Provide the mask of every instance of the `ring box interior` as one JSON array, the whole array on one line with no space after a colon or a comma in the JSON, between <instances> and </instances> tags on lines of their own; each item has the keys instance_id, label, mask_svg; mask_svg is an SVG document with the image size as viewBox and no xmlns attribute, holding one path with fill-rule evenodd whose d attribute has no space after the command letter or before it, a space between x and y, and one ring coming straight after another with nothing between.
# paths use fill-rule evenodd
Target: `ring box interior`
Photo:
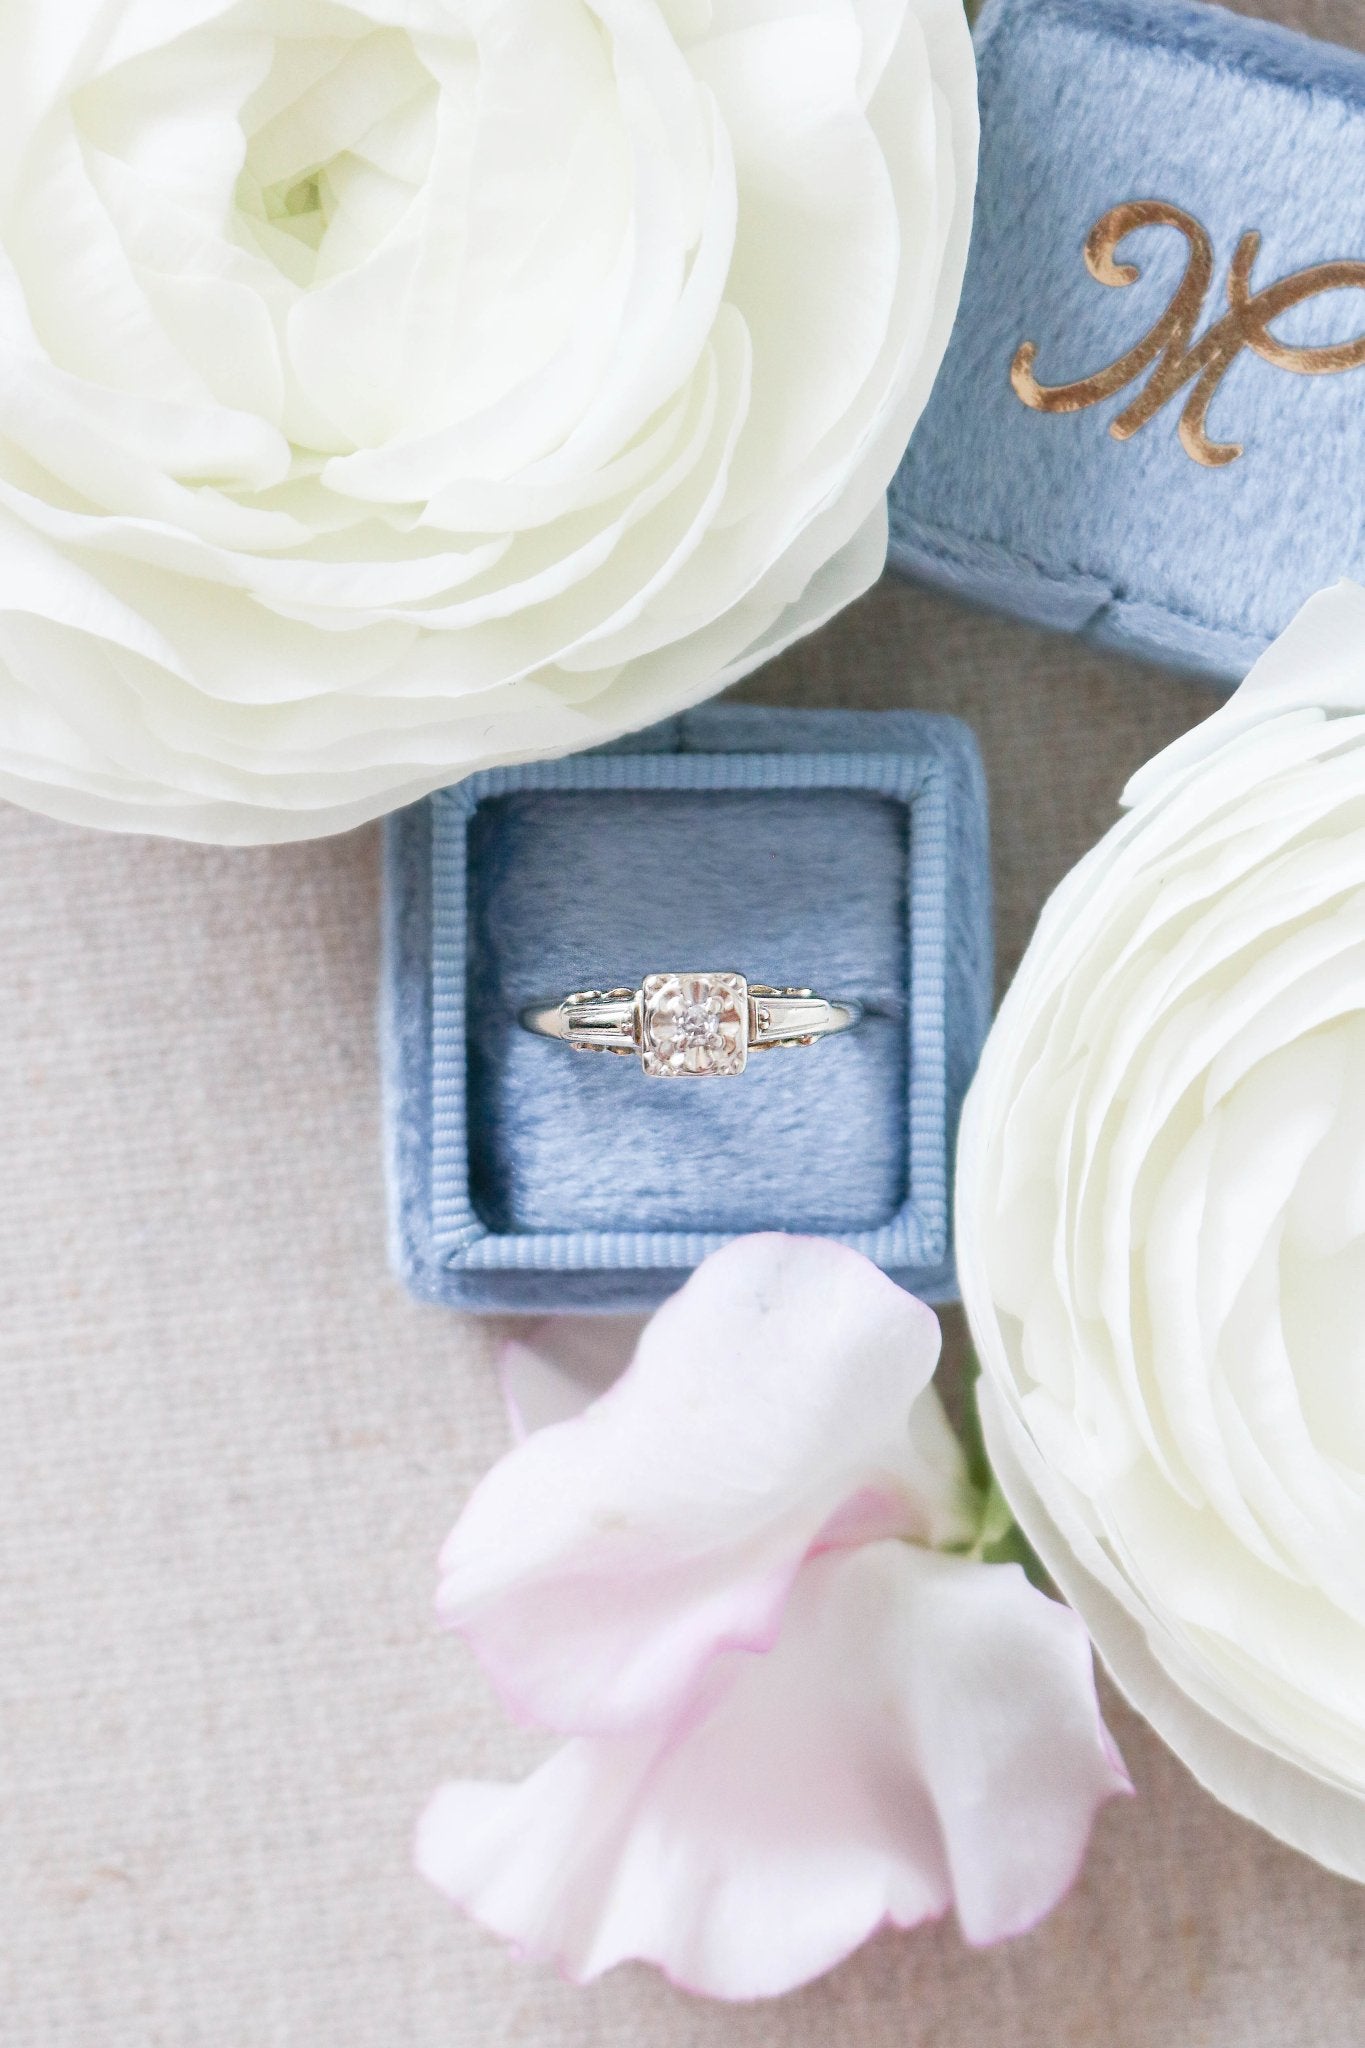
<instances>
[{"instance_id":1,"label":"ring box interior","mask_svg":"<svg viewBox=\"0 0 1365 2048\"><path fill-rule=\"evenodd\" d=\"M977 29L983 139L974 235L961 305L945 364L891 494L891 563L906 573L992 607L1225 683L1237 682L1313 593L1347 575L1365 581L1365 86L1365 56L1198 0L988 0ZM1174 304L1182 327L1180 383L1124 440L1110 432L1149 391L1159 366L1150 360L1112 390L1127 355L1153 336ZM1086 262L1087 239L1119 207L1138 212L1113 261L1139 274L1097 277ZM1207 440L1241 454L1209 463L1182 443L1180 419L1207 372ZM1065 394L1052 412L1035 409L1014 387L1016 357L1030 343L1037 382ZM1210 275L1185 281L1193 236L1207 251ZM1238 250L1251 256L1247 306L1236 312Z\"/></svg>"},{"instance_id":2,"label":"ring box interior","mask_svg":"<svg viewBox=\"0 0 1365 2048\"><path fill-rule=\"evenodd\" d=\"M985 785L973 735L954 719L910 713L792 712L726 705L700 709L597 753L485 771L388 821L384 1026L393 1259L418 1295L468 1309L513 1312L646 1310L674 1290L709 1252L739 1233L773 1230L829 1235L858 1248L913 1291L939 1301L955 1294L949 1189L957 1115L988 1023L992 974ZM574 1049L525 1030L521 1011L580 989L636 986L649 972L727 970L775 987L801 986L863 1007L857 1027L822 1044L754 1053L740 1077L646 1078L637 1060Z\"/></svg>"}]
</instances>

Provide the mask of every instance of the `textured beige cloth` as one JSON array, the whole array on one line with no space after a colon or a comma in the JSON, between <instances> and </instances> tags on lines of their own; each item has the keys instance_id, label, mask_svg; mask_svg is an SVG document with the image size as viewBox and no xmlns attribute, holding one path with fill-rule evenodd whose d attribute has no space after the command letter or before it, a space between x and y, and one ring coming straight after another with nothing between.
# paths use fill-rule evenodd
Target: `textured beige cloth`
<instances>
[{"instance_id":1,"label":"textured beige cloth","mask_svg":"<svg viewBox=\"0 0 1365 2048\"><path fill-rule=\"evenodd\" d=\"M1365 2037L1365 1897L1217 1808L1118 1702L1108 1708L1140 1797L1105 1810L1081 1884L1043 1929L1005 1949L971 1954L951 1926L882 1937L817 1988L776 2004L733 2010L693 2002L636 1968L581 1992L511 1958L448 1911L410 1872L410 1824L443 1775L517 1772L537 1749L509 1728L466 1654L432 1629L433 1555L467 1490L507 1440L490 1364L500 1328L413 1304L385 1272L375 1043L377 833L277 851L232 853L85 835L0 808L0 2043L5 2048L867 2048L1352 2048ZM1214 701L1196 688L890 584L745 689L754 701L950 709L976 726L991 774L1002 976L1015 962L1046 891L1107 825L1125 775ZM1302 19L1365 42L1362 0L1305 0Z\"/></svg>"}]
</instances>

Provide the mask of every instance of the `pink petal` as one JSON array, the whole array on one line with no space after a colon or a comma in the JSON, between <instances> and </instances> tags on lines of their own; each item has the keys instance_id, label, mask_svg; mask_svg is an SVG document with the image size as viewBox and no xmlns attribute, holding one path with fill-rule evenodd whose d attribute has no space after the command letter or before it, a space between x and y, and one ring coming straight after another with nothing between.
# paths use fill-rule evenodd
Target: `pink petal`
<instances>
[{"instance_id":1,"label":"pink petal","mask_svg":"<svg viewBox=\"0 0 1365 2048\"><path fill-rule=\"evenodd\" d=\"M968 1942L985 1945L1025 1933L1058 1904L1079 1874L1095 1812L1108 1798L1133 1791L1117 1747L1100 1717L1089 1637L1077 1614L1033 1588L1020 1567L915 1553L918 1579L902 1649L902 1677L921 1770L937 1811L959 1924Z\"/></svg>"},{"instance_id":2,"label":"pink petal","mask_svg":"<svg viewBox=\"0 0 1365 2048\"><path fill-rule=\"evenodd\" d=\"M479 1486L443 1552L439 1610L446 1623L462 1629L515 1712L561 1732L618 1733L674 1710L720 1649L766 1647L776 1635L791 1579L827 1524L852 1511L859 1539L900 1532L934 1544L970 1539L971 1500L958 1447L929 1383L940 1343L936 1317L858 1255L825 1240L761 1236L739 1240L711 1257L645 1328L633 1364L613 1389L581 1416L529 1436Z\"/></svg>"},{"instance_id":3,"label":"pink petal","mask_svg":"<svg viewBox=\"0 0 1365 2048\"><path fill-rule=\"evenodd\" d=\"M824 1973L885 1923L905 1928L955 1908L971 1942L1000 1940L1031 1926L1056 1904L1077 1875L1097 1805L1128 1786L1098 1714L1086 1636L1073 1614L1034 1591L1017 1567L982 1565L885 1540L860 1551L828 1554L804 1568L792 1592L779 1644L765 1657L734 1655L712 1669L709 1697L670 1732L571 1740L519 1786L452 1783L436 1795L420 1826L417 1861L424 1875L488 1929L583 1981L629 1959L650 1960L687 1989L732 2000L776 1995Z\"/></svg>"},{"instance_id":4,"label":"pink petal","mask_svg":"<svg viewBox=\"0 0 1365 2048\"><path fill-rule=\"evenodd\" d=\"M619 1378L630 1362L644 1324L639 1317L555 1316L537 1320L503 1346L499 1360L500 1380L512 1427L517 1439L581 1413Z\"/></svg>"}]
</instances>

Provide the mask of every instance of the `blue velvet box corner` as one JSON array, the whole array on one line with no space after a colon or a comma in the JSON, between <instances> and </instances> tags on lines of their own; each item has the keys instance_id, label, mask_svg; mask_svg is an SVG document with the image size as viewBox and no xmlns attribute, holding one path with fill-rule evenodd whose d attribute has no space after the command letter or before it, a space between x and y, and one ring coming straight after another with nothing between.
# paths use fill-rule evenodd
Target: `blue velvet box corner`
<instances>
[{"instance_id":1,"label":"blue velvet box corner","mask_svg":"<svg viewBox=\"0 0 1365 2048\"><path fill-rule=\"evenodd\" d=\"M1035 343L1038 381L1057 387L1093 378L1152 334L1179 286L1188 249L1171 223L1138 225L1121 249L1138 276L1100 281L1083 260L1088 235L1110 208L1159 201L1192 218L1208 237L1213 263L1190 346L1229 313L1237 244L1256 231L1252 292L1309 270L1365 260L1365 57L1198 0L988 0L977 28L983 139L974 236L960 312L941 375L891 493L891 562L902 571L981 603L1224 683L1236 683L1313 592L1347 575L1365 580L1365 365L1305 375L1242 344L1217 380L1207 415L1209 436L1243 453L1214 467L1186 453L1177 426L1195 377L1125 441L1108 428L1146 385L1148 369L1105 400L1062 413L1034 410L1015 393L1010 374L1020 344ZM1354 283L1320 290L1266 320L1271 340L1299 351L1352 342L1365 333L1365 296Z\"/></svg>"},{"instance_id":2,"label":"blue velvet box corner","mask_svg":"<svg viewBox=\"0 0 1365 2048\"><path fill-rule=\"evenodd\" d=\"M417 1295L470 1311L638 1313L670 1294L712 1249L747 1230L787 1230L832 1236L865 1252L901 1283L932 1301L955 1297L950 1189L957 1116L990 1019L992 950L985 782L974 738L957 720L927 714L803 712L726 705L693 712L597 753L485 771L387 821L383 1019L392 1262ZM770 985L803 984L864 1005L858 1029L821 1046L754 1059L741 1081L651 1082L625 1061L575 1053L520 1029L521 1008L574 987L636 984L646 972L677 965L733 968Z\"/></svg>"}]
</instances>

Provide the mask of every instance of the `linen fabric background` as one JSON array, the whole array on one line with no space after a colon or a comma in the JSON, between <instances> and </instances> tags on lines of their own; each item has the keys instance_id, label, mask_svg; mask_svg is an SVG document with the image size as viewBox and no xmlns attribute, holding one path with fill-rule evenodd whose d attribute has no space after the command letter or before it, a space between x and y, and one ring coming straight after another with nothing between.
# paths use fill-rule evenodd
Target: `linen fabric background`
<instances>
[{"instance_id":1,"label":"linen fabric background","mask_svg":"<svg viewBox=\"0 0 1365 2048\"><path fill-rule=\"evenodd\" d=\"M1041 1930L999 1951L971 1954L951 1926L880 1938L822 1984L777 2005L704 2007L634 1968L581 1992L514 1960L458 1919L410 1873L411 1822L442 1776L517 1772L539 1747L509 1726L468 1656L431 1627L435 1552L469 1487L507 1442L491 1361L504 1326L413 1303L386 1270L374 1013L378 960L378 831L270 851L232 852L90 835L0 809L0 1401L0 2044L8 2048L826 2048L1328 2048L1357 2043L1365 2010L1365 1897L1217 1807L1109 1692L1105 1706L1140 1793L1104 1811L1080 1886ZM1213 693L888 581L833 627L743 687L750 702L950 710L977 729L992 785L1001 979L1012 971L1044 895L1111 821L1120 786L1140 761L1214 707ZM1303 0L1299 20L1365 46L1360 0ZM961 1374L961 1322L950 1317L948 1373Z\"/></svg>"}]
</instances>

